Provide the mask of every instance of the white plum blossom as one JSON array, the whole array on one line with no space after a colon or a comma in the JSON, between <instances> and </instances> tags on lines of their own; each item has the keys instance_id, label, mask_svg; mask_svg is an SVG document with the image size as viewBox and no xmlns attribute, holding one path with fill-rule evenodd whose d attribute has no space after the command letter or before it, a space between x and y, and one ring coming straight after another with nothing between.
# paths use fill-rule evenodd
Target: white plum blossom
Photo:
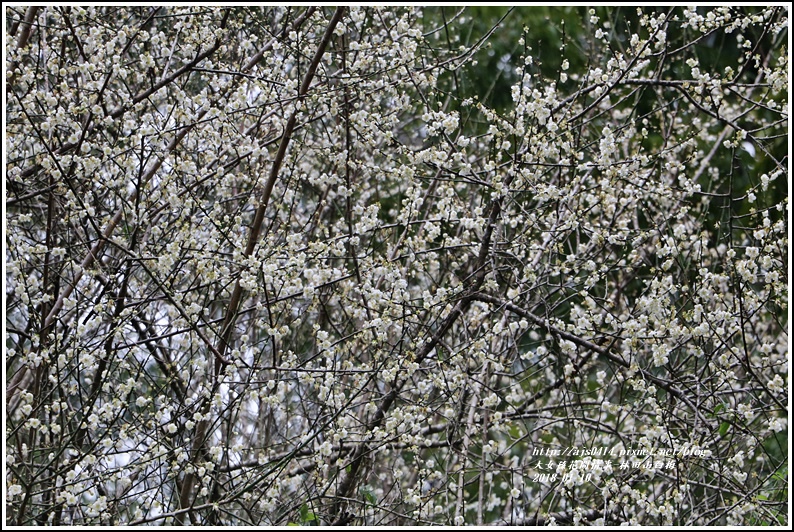
<instances>
[{"instance_id":1,"label":"white plum blossom","mask_svg":"<svg viewBox=\"0 0 794 532\"><path fill-rule=\"evenodd\" d=\"M609 6L540 10L536 7L348 6L7 6L5 10L6 515L10 526L372 526L551 525L752 526L786 519L781 494L788 423L789 76L788 13L782 6L641 7L629 12Z\"/></svg>"}]
</instances>

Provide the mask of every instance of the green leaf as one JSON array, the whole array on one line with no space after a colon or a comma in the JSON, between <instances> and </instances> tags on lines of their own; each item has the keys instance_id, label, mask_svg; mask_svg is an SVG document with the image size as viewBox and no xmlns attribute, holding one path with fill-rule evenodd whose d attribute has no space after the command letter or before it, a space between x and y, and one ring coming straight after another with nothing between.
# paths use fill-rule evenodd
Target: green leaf
<instances>
[{"instance_id":1,"label":"green leaf","mask_svg":"<svg viewBox=\"0 0 794 532\"><path fill-rule=\"evenodd\" d=\"M377 502L377 498L374 495L371 490L366 487L362 487L361 489L360 487L360 492L365 499L368 503L374 506Z\"/></svg>"},{"instance_id":2,"label":"green leaf","mask_svg":"<svg viewBox=\"0 0 794 532\"><path fill-rule=\"evenodd\" d=\"M305 503L299 508L299 513L301 525L314 524L318 524L318 519L315 513L311 511L307 503Z\"/></svg>"},{"instance_id":3,"label":"green leaf","mask_svg":"<svg viewBox=\"0 0 794 532\"><path fill-rule=\"evenodd\" d=\"M727 433L731 425L727 422L723 422L720 426L719 428L719 432L720 436L724 437Z\"/></svg>"}]
</instances>

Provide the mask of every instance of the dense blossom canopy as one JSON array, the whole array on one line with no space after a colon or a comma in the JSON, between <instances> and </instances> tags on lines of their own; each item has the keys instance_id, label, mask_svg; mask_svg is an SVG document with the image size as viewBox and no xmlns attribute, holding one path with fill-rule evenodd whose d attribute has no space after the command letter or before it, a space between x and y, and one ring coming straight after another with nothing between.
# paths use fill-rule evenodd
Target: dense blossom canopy
<instances>
[{"instance_id":1,"label":"dense blossom canopy","mask_svg":"<svg viewBox=\"0 0 794 532\"><path fill-rule=\"evenodd\" d=\"M517 8L495 15L483 8L301 7L10 7L6 8L6 524L621 524L787 524L789 75L788 14L785 8Z\"/></svg>"}]
</instances>

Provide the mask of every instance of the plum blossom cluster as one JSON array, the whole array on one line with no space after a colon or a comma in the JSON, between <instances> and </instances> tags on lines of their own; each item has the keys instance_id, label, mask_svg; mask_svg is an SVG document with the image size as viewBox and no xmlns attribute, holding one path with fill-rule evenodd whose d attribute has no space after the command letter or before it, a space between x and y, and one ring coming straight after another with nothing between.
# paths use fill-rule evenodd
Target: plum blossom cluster
<instances>
[{"instance_id":1,"label":"plum blossom cluster","mask_svg":"<svg viewBox=\"0 0 794 532\"><path fill-rule=\"evenodd\" d=\"M786 524L788 345L788 18L782 7L641 8L634 14L605 8L554 10L547 21L530 7L507 10L484 29L476 8L358 7L31 7L8 7L6 44L6 516L12 525L531 525L548 524L739 525ZM623 468L588 457L585 467L540 470L530 451L539 447L632 449L691 448L700 452ZM565 16L577 22L540 47L532 31L564 25ZM507 52L483 68L499 46Z\"/></svg>"}]
</instances>

